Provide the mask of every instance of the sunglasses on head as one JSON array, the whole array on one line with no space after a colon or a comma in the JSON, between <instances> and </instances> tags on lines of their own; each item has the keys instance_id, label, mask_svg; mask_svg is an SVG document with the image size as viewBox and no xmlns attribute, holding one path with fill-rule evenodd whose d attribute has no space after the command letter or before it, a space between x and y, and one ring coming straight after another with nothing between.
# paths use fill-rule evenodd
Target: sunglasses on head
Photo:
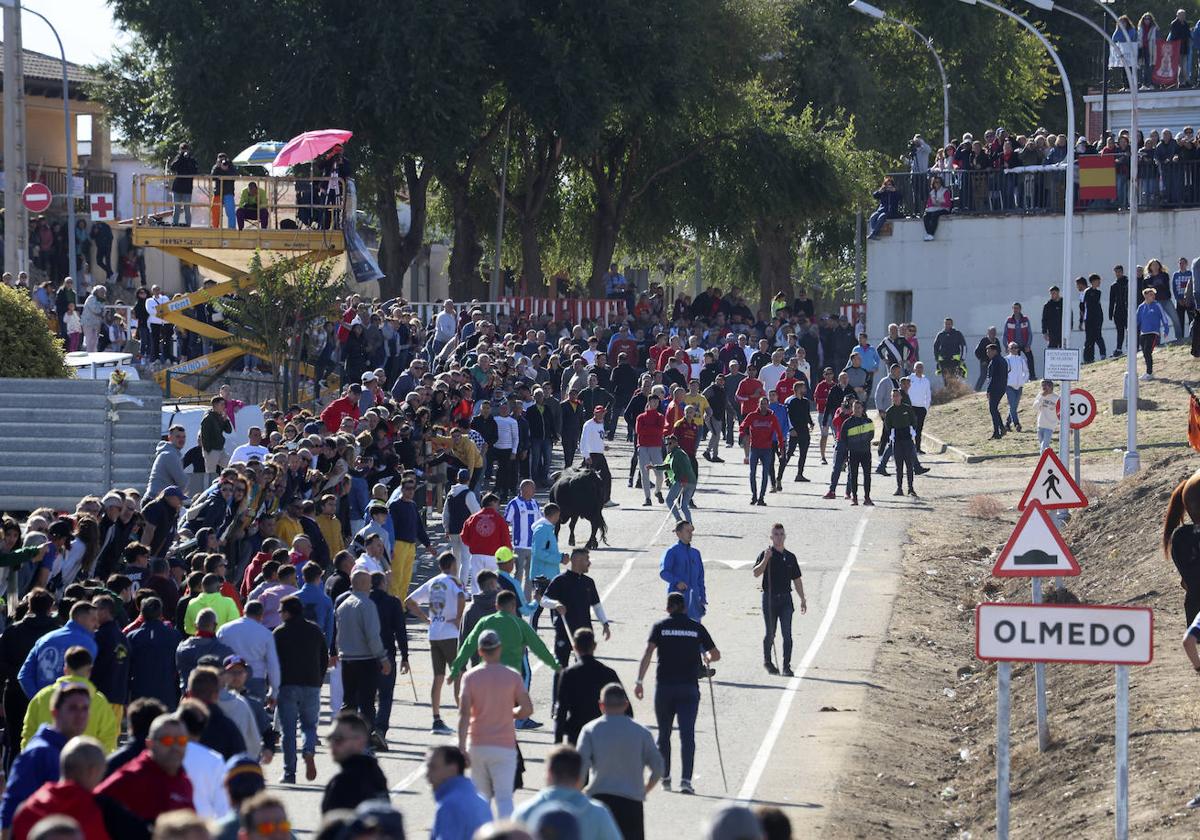
<instances>
[{"instance_id":1,"label":"sunglasses on head","mask_svg":"<svg viewBox=\"0 0 1200 840\"><path fill-rule=\"evenodd\" d=\"M189 742L189 735L180 735L178 736L163 736L157 739L157 743L162 746L170 748L176 746L186 747Z\"/></svg>"}]
</instances>

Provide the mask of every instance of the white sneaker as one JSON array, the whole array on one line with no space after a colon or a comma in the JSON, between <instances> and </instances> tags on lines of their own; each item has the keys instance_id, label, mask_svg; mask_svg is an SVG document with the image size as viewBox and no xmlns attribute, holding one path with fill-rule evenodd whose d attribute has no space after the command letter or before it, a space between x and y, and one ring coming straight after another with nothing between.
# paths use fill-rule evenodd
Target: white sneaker
<instances>
[{"instance_id":1,"label":"white sneaker","mask_svg":"<svg viewBox=\"0 0 1200 840\"><path fill-rule=\"evenodd\" d=\"M1153 379L1152 374L1144 373L1138 378L1142 381L1145 381Z\"/></svg>"},{"instance_id":2,"label":"white sneaker","mask_svg":"<svg viewBox=\"0 0 1200 840\"><path fill-rule=\"evenodd\" d=\"M934 236L930 234L925 234L924 237L924 241L929 242L927 241L932 241L934 240Z\"/></svg>"}]
</instances>

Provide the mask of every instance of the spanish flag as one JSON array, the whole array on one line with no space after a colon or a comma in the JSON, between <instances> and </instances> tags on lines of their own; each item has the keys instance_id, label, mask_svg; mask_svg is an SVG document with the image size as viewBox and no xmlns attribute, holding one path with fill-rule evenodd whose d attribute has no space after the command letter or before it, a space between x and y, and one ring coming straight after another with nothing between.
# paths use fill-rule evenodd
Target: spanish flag
<instances>
[{"instance_id":1,"label":"spanish flag","mask_svg":"<svg viewBox=\"0 0 1200 840\"><path fill-rule=\"evenodd\" d=\"M1115 157L1110 155L1086 155L1078 159L1079 166L1078 173L1079 180L1078 199L1083 200L1117 200Z\"/></svg>"}]
</instances>

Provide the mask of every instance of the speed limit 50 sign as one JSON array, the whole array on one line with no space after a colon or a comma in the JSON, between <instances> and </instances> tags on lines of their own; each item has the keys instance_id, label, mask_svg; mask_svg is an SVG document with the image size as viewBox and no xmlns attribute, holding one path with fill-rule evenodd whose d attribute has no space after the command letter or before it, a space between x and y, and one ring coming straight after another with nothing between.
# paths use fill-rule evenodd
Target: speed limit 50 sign
<instances>
[{"instance_id":1,"label":"speed limit 50 sign","mask_svg":"<svg viewBox=\"0 0 1200 840\"><path fill-rule=\"evenodd\" d=\"M1071 430L1078 430L1091 424L1095 419L1097 412L1097 404L1095 399L1088 391L1081 389L1071 389L1069 397L1069 421Z\"/></svg>"}]
</instances>

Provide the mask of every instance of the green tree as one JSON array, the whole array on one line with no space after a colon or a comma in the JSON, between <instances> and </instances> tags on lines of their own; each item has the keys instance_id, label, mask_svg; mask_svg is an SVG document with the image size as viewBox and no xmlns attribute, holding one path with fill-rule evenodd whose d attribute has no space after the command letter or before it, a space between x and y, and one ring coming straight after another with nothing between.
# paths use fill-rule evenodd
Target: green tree
<instances>
[{"instance_id":1,"label":"green tree","mask_svg":"<svg viewBox=\"0 0 1200 840\"><path fill-rule=\"evenodd\" d=\"M316 263L293 260L278 260L264 264L258 252L251 257L248 279L241 284L238 295L222 298L219 305L224 318L223 324L239 343L270 362L277 400L281 406L293 393L299 377L301 351L306 333L315 321L329 316L345 286L345 275L334 273L334 261Z\"/></svg>"},{"instance_id":2,"label":"green tree","mask_svg":"<svg viewBox=\"0 0 1200 840\"><path fill-rule=\"evenodd\" d=\"M72 375L65 364L63 342L51 333L44 316L27 294L0 283L0 378L68 378Z\"/></svg>"}]
</instances>

